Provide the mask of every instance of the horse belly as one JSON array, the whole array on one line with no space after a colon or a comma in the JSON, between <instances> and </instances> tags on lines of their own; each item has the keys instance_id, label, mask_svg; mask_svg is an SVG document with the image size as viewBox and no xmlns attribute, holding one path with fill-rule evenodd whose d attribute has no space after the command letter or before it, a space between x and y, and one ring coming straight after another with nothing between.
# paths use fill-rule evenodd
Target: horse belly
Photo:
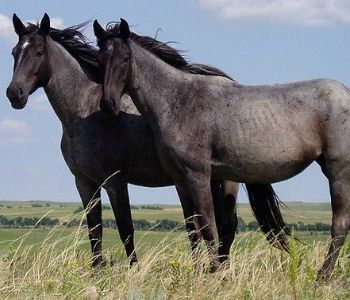
<instances>
[{"instance_id":1,"label":"horse belly","mask_svg":"<svg viewBox=\"0 0 350 300\"><path fill-rule=\"evenodd\" d=\"M213 159L212 166L213 177L233 180L238 182L255 183L271 183L281 181L293 177L302 171L316 159L321 153L321 148L317 142L313 142L312 139L305 142L292 135L291 136L272 140L266 137L259 140L248 142L243 142L237 141L229 151L223 151L220 158Z\"/></svg>"}]
</instances>

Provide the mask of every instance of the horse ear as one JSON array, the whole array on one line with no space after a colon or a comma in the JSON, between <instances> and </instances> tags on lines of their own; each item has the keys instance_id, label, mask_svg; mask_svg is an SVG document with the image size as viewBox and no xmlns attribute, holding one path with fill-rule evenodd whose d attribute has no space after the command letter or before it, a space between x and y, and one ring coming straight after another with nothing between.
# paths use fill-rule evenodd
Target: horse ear
<instances>
[{"instance_id":1,"label":"horse ear","mask_svg":"<svg viewBox=\"0 0 350 300\"><path fill-rule=\"evenodd\" d=\"M14 12L13 16L12 21L13 19L13 24L15 31L18 36L22 36L25 32L25 26L17 15Z\"/></svg>"},{"instance_id":2,"label":"horse ear","mask_svg":"<svg viewBox=\"0 0 350 300\"><path fill-rule=\"evenodd\" d=\"M39 33L43 35L46 36L49 34L50 30L50 20L49 16L45 13L40 23L38 34Z\"/></svg>"},{"instance_id":3,"label":"horse ear","mask_svg":"<svg viewBox=\"0 0 350 300\"><path fill-rule=\"evenodd\" d=\"M97 20L95 20L93 24L94 33L96 37L98 40L102 39L105 34L105 31L102 26L101 26Z\"/></svg>"},{"instance_id":4,"label":"horse ear","mask_svg":"<svg viewBox=\"0 0 350 300\"><path fill-rule=\"evenodd\" d=\"M130 35L130 31L129 26L127 22L127 21L122 18L121 17L120 28L120 36L123 40L127 40L128 39Z\"/></svg>"}]
</instances>

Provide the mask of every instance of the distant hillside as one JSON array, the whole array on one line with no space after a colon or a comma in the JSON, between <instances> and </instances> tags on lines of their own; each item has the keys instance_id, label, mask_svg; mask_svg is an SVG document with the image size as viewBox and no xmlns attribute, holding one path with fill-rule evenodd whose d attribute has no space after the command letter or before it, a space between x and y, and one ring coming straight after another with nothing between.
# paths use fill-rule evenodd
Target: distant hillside
<instances>
[{"instance_id":1,"label":"distant hillside","mask_svg":"<svg viewBox=\"0 0 350 300\"><path fill-rule=\"evenodd\" d=\"M40 217L46 214L51 218L59 218L71 215L82 207L82 204L78 202L64 202L42 201L34 201L0 201L0 215L15 217ZM330 203L316 203L294 202L286 202L287 209L282 208L283 215L287 223L293 223L302 222L306 224L313 224L319 222L331 224L331 207ZM138 205L132 211L133 219L145 219L151 222L154 222L159 219L164 219L182 221L183 217L180 205L156 205L150 204L147 210L147 204L141 209L142 205ZM248 222L254 220L249 203L240 203L238 206L238 215ZM113 218L113 213L108 204L104 204L103 218ZM154 209L156 206L163 209Z\"/></svg>"}]
</instances>

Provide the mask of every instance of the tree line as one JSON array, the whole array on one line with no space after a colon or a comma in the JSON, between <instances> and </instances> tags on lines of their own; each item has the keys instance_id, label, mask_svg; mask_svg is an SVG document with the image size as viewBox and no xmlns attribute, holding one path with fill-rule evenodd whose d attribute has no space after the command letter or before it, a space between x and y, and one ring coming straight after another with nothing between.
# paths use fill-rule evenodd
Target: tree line
<instances>
[{"instance_id":1,"label":"tree line","mask_svg":"<svg viewBox=\"0 0 350 300\"><path fill-rule=\"evenodd\" d=\"M130 208L135 210L139 209L142 210L164 210L164 208L160 206L154 205L130 205ZM85 210L84 209L82 206L81 206L76 209L75 209L73 213L79 213ZM110 210L111 208L111 206L109 205L102 205L102 210Z\"/></svg>"},{"instance_id":2,"label":"tree line","mask_svg":"<svg viewBox=\"0 0 350 300\"><path fill-rule=\"evenodd\" d=\"M86 219L81 220L75 219L68 221L61 221L55 217L54 219L47 217L42 218L34 217L7 217L0 214L0 227L5 228L12 228L41 227L52 227L60 225L68 227L75 227L80 225L78 224L86 225ZM137 219L133 221L135 230L167 231L182 231L186 229L183 222L166 219L160 219L153 222L143 219ZM297 231L318 232L329 232L331 229L331 225L322 223L306 224L302 222L292 223L286 225L291 229L293 228ZM242 232L255 231L259 229L259 225L256 221L246 222L240 217L238 217L238 222L237 233ZM106 228L117 228L116 223L114 219L104 219L102 225Z\"/></svg>"}]
</instances>

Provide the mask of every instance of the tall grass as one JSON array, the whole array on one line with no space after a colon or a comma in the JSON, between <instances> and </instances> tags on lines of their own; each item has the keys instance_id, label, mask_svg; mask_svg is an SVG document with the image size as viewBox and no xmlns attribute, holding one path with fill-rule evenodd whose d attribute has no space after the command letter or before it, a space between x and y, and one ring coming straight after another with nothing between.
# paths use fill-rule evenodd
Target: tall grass
<instances>
[{"instance_id":1,"label":"tall grass","mask_svg":"<svg viewBox=\"0 0 350 300\"><path fill-rule=\"evenodd\" d=\"M293 252L291 256L268 245L263 236L258 233L249 233L239 238L234 244L231 252L230 261L223 269L213 275L208 272L210 262L204 247L194 259L189 250L187 236L183 234L176 238L165 238L160 242L145 249L141 240L138 244L138 251L143 253L137 266L130 268L121 248L113 248L103 252L109 264L97 273L90 268L90 253L80 246L86 242L87 229L81 226L71 234L63 235L59 227L51 230L45 239L34 249L24 241L31 234L22 237L20 242L0 253L0 299L174 299L350 299L350 248L349 244L342 250L332 281L320 285L316 290L313 285L316 271L321 265L328 246L322 242L305 245L298 243L292 244Z\"/></svg>"}]
</instances>

